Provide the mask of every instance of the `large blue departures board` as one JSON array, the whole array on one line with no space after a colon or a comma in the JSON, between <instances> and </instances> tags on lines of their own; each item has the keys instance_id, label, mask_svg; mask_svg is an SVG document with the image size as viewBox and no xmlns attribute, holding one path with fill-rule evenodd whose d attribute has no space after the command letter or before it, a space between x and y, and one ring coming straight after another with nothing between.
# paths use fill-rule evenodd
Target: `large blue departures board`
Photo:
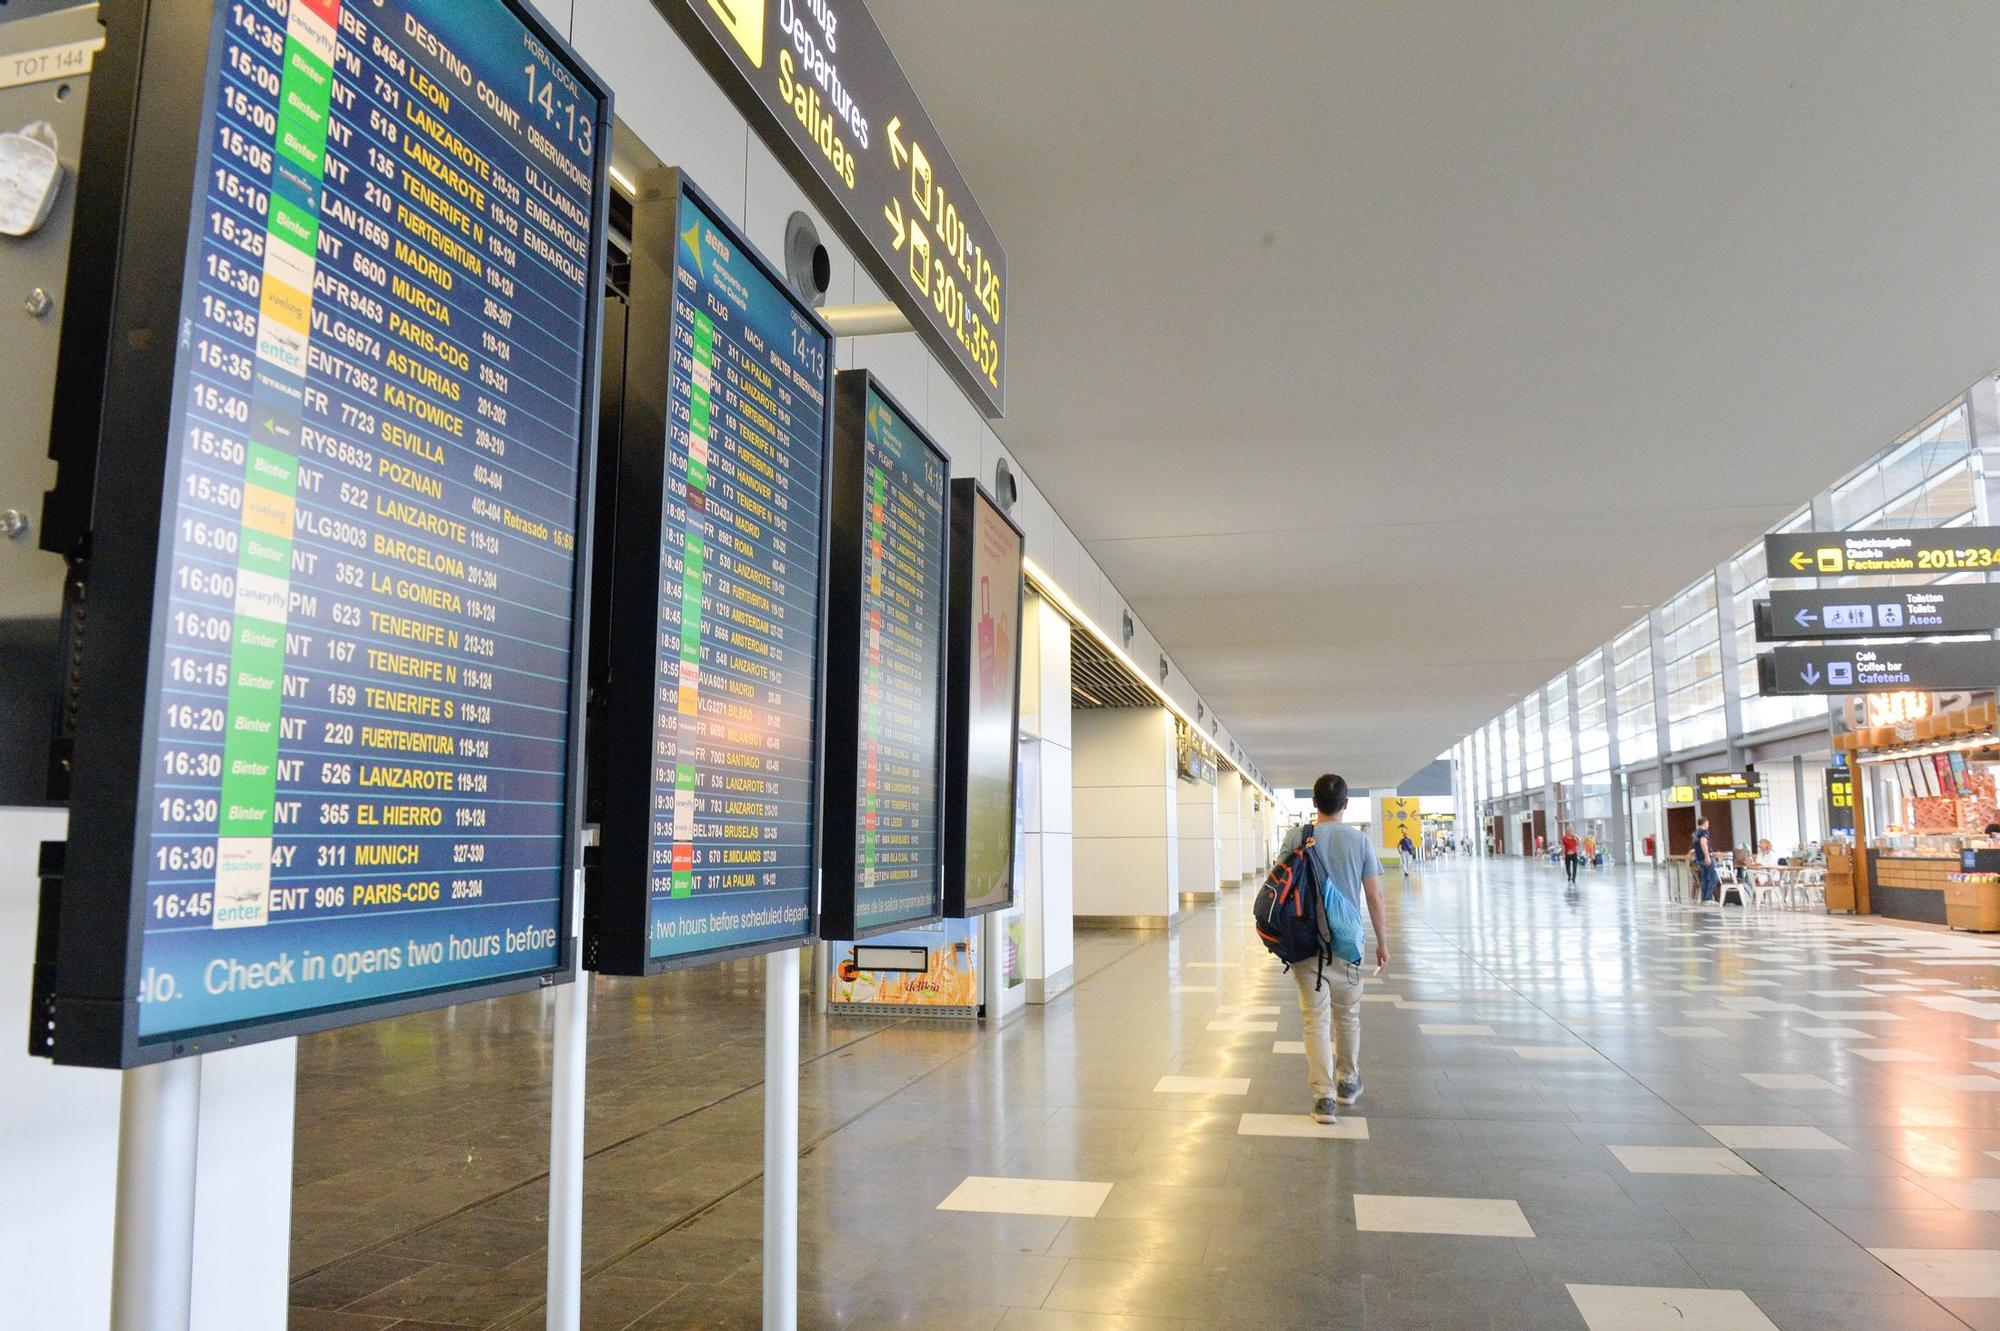
<instances>
[{"instance_id":1,"label":"large blue departures board","mask_svg":"<svg viewBox=\"0 0 2000 1331\"><path fill-rule=\"evenodd\" d=\"M617 580L612 590L612 664L602 870L588 913L588 963L602 970L643 973L795 945L816 930L828 472L832 335L705 197L670 169L647 176L635 209L633 270L617 505ZM633 572L657 567L657 582Z\"/></svg>"},{"instance_id":2,"label":"large blue departures board","mask_svg":"<svg viewBox=\"0 0 2000 1331\"><path fill-rule=\"evenodd\" d=\"M579 528L594 385L607 95L522 7L499 0L235 0L214 7L166 465L138 829L137 1039L142 1045L334 1012L353 1022L383 1004L427 995L434 1003L510 980L532 982L566 965L573 836Z\"/></svg>"}]
</instances>

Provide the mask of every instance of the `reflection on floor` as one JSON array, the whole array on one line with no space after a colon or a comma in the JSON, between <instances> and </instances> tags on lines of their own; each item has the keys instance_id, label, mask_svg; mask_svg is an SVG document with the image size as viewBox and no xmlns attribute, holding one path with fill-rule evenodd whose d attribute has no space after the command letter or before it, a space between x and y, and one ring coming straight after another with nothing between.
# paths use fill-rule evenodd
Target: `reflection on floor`
<instances>
[{"instance_id":1,"label":"reflection on floor","mask_svg":"<svg viewBox=\"0 0 2000 1331\"><path fill-rule=\"evenodd\" d=\"M1231 893L1169 934L1081 934L1075 991L994 1031L933 1022L807 1019L803 1054L801 1324L812 1327L928 1326L1015 1331L1295 1328L1886 1331L2000 1327L2000 965L2000 942L1874 921L1665 902L1650 871L1606 870L1566 893L1557 870L1459 859L1404 887L1390 875L1396 959L1365 995L1362 1101L1333 1129L1310 1122L1293 991L1246 929L1247 893ZM523 997L359 1028L301 1042L292 1327L310 1331L541 1326L549 1014L545 998ZM585 1326L596 1328L756 1327L759 1308L761 973L754 963L596 988L592 1005Z\"/></svg>"}]
</instances>

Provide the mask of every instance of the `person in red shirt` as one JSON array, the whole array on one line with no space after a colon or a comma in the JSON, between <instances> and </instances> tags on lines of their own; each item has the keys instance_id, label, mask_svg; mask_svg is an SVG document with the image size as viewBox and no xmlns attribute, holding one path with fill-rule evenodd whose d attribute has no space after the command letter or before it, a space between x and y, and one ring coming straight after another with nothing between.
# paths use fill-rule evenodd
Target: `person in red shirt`
<instances>
[{"instance_id":1,"label":"person in red shirt","mask_svg":"<svg viewBox=\"0 0 2000 1331\"><path fill-rule=\"evenodd\" d=\"M1577 880L1578 871L1581 860L1579 840L1572 829L1565 828L1561 836L1561 843L1564 867L1568 883L1573 886Z\"/></svg>"}]
</instances>

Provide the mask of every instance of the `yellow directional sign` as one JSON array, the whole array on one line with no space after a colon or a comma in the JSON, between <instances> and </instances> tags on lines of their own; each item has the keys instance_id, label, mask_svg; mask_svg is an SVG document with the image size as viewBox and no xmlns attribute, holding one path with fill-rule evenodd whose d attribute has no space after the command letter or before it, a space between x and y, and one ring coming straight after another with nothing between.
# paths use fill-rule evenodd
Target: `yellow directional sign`
<instances>
[{"instance_id":1,"label":"yellow directional sign","mask_svg":"<svg viewBox=\"0 0 2000 1331\"><path fill-rule=\"evenodd\" d=\"M1379 800L1381 846L1394 849L1405 835L1415 842L1420 841L1422 836L1420 801L1417 797L1387 796Z\"/></svg>"},{"instance_id":2,"label":"yellow directional sign","mask_svg":"<svg viewBox=\"0 0 2000 1331\"><path fill-rule=\"evenodd\" d=\"M765 0L708 0L709 5L728 33L743 49L752 66L759 68L763 65Z\"/></svg>"},{"instance_id":3,"label":"yellow directional sign","mask_svg":"<svg viewBox=\"0 0 2000 1331\"><path fill-rule=\"evenodd\" d=\"M913 326L989 417L1003 415L1005 395L1005 253L862 0L653 0L656 6L852 249L865 271L909 317Z\"/></svg>"},{"instance_id":4,"label":"yellow directional sign","mask_svg":"<svg viewBox=\"0 0 2000 1331\"><path fill-rule=\"evenodd\" d=\"M1954 527L1950 528L1884 528L1838 532L1798 532L1767 535L1765 543L1767 569L1773 577L1803 577L1944 572L1973 569L2000 569L2000 527Z\"/></svg>"}]
</instances>

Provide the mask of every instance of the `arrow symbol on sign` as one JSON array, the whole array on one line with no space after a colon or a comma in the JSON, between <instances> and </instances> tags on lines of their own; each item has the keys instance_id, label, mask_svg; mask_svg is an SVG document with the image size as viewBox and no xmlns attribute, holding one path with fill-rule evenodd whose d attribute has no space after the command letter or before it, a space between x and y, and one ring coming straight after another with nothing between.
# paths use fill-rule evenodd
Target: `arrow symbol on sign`
<instances>
[{"instance_id":1,"label":"arrow symbol on sign","mask_svg":"<svg viewBox=\"0 0 2000 1331\"><path fill-rule=\"evenodd\" d=\"M1795 552L1788 561L1795 570L1802 570L1812 566L1813 560L1803 552Z\"/></svg>"},{"instance_id":2,"label":"arrow symbol on sign","mask_svg":"<svg viewBox=\"0 0 2000 1331\"><path fill-rule=\"evenodd\" d=\"M1796 621L1802 628L1817 620L1817 616L1808 609L1801 608L1795 617Z\"/></svg>"},{"instance_id":3,"label":"arrow symbol on sign","mask_svg":"<svg viewBox=\"0 0 2000 1331\"><path fill-rule=\"evenodd\" d=\"M887 132L890 142L893 164L899 168L908 160L909 153L900 136L900 116L896 116L888 123Z\"/></svg>"},{"instance_id":4,"label":"arrow symbol on sign","mask_svg":"<svg viewBox=\"0 0 2000 1331\"><path fill-rule=\"evenodd\" d=\"M1809 663L1800 676L1808 685L1815 685L1819 682L1821 677L1815 665Z\"/></svg>"},{"instance_id":5,"label":"arrow symbol on sign","mask_svg":"<svg viewBox=\"0 0 2000 1331\"><path fill-rule=\"evenodd\" d=\"M893 250L900 250L905 240L905 225L899 199L892 199L883 211L894 232Z\"/></svg>"}]
</instances>

